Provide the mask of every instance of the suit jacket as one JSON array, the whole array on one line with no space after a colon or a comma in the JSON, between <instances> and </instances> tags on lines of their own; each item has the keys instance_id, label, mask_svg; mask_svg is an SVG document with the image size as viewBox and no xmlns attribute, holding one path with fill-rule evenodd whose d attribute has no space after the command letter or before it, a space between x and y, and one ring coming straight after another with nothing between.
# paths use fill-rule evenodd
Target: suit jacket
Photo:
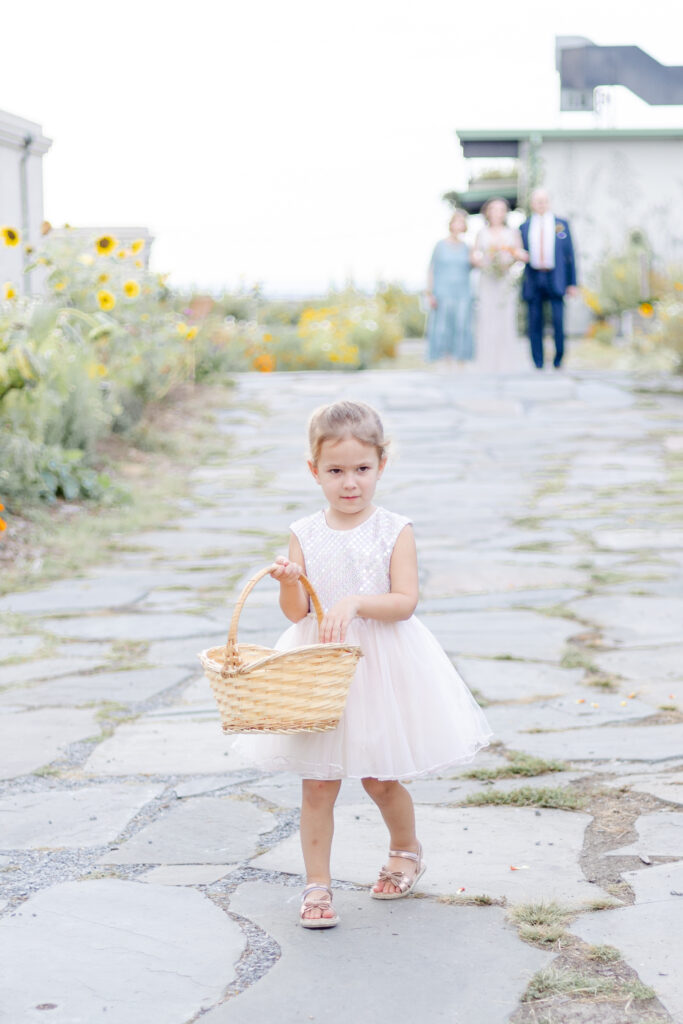
<instances>
[{"instance_id":1,"label":"suit jacket","mask_svg":"<svg viewBox=\"0 0 683 1024\"><path fill-rule=\"evenodd\" d=\"M576 270L573 246L568 222L563 218L555 217L555 265L549 276L549 290L560 298L565 294L567 287L576 285ZM522 298L527 301L533 299L536 293L536 273L527 263L524 273L522 287ZM528 219L520 226L520 231L524 248L529 252L529 241L530 219Z\"/></svg>"}]
</instances>

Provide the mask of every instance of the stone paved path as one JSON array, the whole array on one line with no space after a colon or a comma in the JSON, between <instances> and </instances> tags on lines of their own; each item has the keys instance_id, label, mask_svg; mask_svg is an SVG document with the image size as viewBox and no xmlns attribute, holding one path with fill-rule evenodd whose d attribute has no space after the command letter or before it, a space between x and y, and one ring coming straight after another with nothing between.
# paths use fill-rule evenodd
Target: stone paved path
<instances>
[{"instance_id":1,"label":"stone paved path","mask_svg":"<svg viewBox=\"0 0 683 1024\"><path fill-rule=\"evenodd\" d=\"M365 1024L403 1018L481 1024L515 1021L683 1021L683 633L682 425L680 398L638 393L627 379L587 373L517 375L499 379L418 369L346 375L243 375L216 424L225 441L225 459L200 466L175 526L126 539L118 559L78 578L0 600L0 1022L160 1024L323 1021ZM286 547L287 522L318 507L319 494L304 468L304 420L311 407L346 394L379 406L395 441L394 461L381 482L380 502L414 518L423 581L420 613L486 707L499 742L475 766L504 770L513 751L565 761L563 771L489 781L467 778L466 770L411 784L429 867L419 899L377 905L365 891L386 853L377 811L354 782L342 786L333 865L342 925L332 932L307 933L296 926L301 864L296 835L298 781L288 776L266 776L240 763L221 733L209 689L197 670L196 651L224 640L229 609L246 576ZM624 955L623 971L653 987L660 1001L635 1002L626 989L601 1004L552 999L533 1005L519 1003L531 978L569 945L579 959L591 948L611 944ZM572 910L568 937L544 947L522 941L508 915L513 907L544 901ZM241 622L241 638L268 644L281 629L276 587L266 581L251 595ZM523 786L551 791L524 807L517 804ZM496 791L500 805L466 803ZM583 800L574 810L556 806L564 798ZM590 910L607 899L614 909Z\"/></svg>"}]
</instances>

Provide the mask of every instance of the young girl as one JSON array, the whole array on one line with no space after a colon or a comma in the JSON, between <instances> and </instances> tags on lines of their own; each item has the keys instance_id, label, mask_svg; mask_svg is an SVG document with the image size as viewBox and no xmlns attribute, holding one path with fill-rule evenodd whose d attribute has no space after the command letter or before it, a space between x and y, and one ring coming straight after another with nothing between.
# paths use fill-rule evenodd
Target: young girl
<instances>
[{"instance_id":1,"label":"young girl","mask_svg":"<svg viewBox=\"0 0 683 1024\"><path fill-rule=\"evenodd\" d=\"M340 921L332 905L330 862L334 805L343 778L358 778L379 809L389 831L390 851L370 895L377 899L398 899L410 894L425 870L421 846L416 835L413 802L401 780L416 779L470 760L492 735L482 712L432 634L413 615L418 599L418 577L415 541L409 519L372 504L375 490L387 462L387 446L378 412L364 403L343 401L316 410L309 423L310 469L327 502L327 508L292 523L288 557L277 558L270 575L280 582L280 606L293 624L276 644L280 650L320 642L359 643L364 655L359 661L339 727L330 732L250 737L238 741L241 750L264 767L292 771L303 777L300 833L307 879L299 915L305 928L330 928ZM320 629L299 576L304 572L317 592L325 613Z\"/></svg>"}]
</instances>

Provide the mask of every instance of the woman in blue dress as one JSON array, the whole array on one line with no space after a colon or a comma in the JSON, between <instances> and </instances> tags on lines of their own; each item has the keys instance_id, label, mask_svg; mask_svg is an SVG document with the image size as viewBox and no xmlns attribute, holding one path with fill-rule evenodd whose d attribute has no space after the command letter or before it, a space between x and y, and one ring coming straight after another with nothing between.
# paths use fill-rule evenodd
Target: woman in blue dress
<instances>
[{"instance_id":1,"label":"woman in blue dress","mask_svg":"<svg viewBox=\"0 0 683 1024\"><path fill-rule=\"evenodd\" d=\"M467 228L467 214L461 210L455 210L449 224L449 236L436 244L429 266L427 296L430 310L427 333L428 343L428 359L432 361L449 357L458 361L473 360L474 350L471 321L472 311L472 299L470 287L470 251L463 237Z\"/></svg>"}]
</instances>

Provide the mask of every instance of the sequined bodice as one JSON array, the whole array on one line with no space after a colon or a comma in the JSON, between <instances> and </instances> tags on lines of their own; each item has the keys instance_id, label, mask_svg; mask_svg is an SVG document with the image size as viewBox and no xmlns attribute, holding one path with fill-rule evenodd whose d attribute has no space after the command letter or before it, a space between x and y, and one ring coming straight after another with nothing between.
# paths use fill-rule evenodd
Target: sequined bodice
<instances>
[{"instance_id":1,"label":"sequined bodice","mask_svg":"<svg viewBox=\"0 0 683 1024\"><path fill-rule=\"evenodd\" d=\"M400 532L411 521L407 518L378 507L367 520L351 530L342 531L329 528L323 510L294 522L290 528L300 542L304 556L307 575L316 590L324 609L329 609L340 599L351 594L380 594L390 592L389 568L393 549Z\"/></svg>"}]
</instances>

